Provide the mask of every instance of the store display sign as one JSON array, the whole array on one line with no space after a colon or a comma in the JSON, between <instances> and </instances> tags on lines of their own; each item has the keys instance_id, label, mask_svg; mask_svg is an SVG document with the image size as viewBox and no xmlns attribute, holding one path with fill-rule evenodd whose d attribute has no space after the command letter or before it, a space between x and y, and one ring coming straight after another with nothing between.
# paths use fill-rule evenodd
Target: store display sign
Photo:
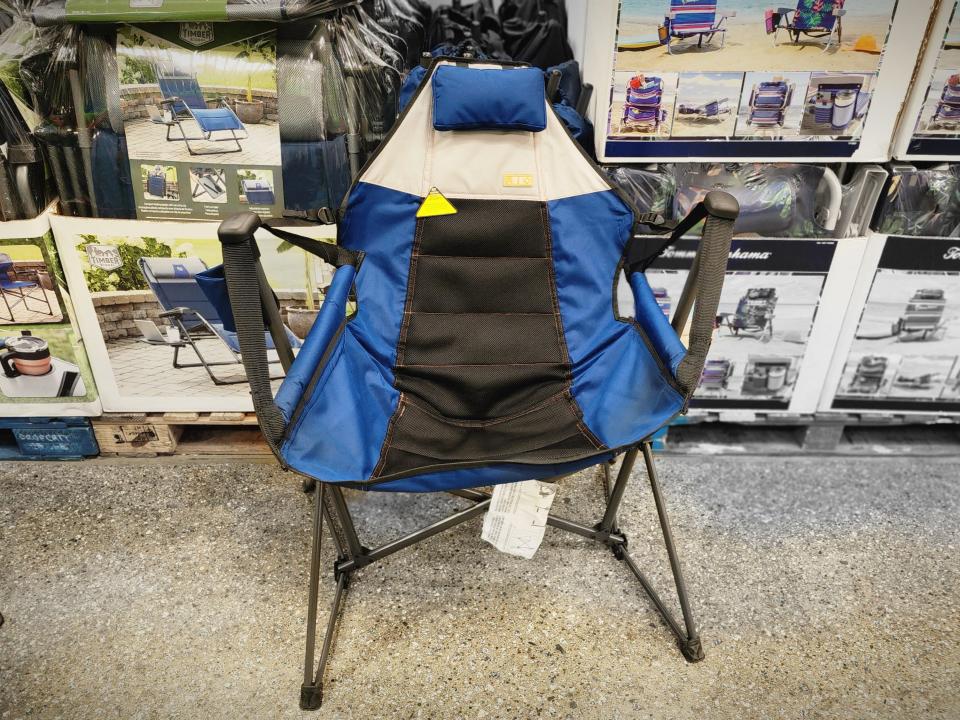
<instances>
[{"instance_id":1,"label":"store display sign","mask_svg":"<svg viewBox=\"0 0 960 720\"><path fill-rule=\"evenodd\" d=\"M283 211L276 75L276 37L272 25L256 23L181 22L119 27L117 39L117 61L126 135L138 217L142 219L221 219L242 210L251 210L265 217L280 217Z\"/></svg>"},{"instance_id":2,"label":"store display sign","mask_svg":"<svg viewBox=\"0 0 960 720\"><path fill-rule=\"evenodd\" d=\"M71 318L72 308L50 230L47 214L34 220L0 223L0 417L99 415L96 388L84 348Z\"/></svg>"},{"instance_id":3,"label":"store display sign","mask_svg":"<svg viewBox=\"0 0 960 720\"><path fill-rule=\"evenodd\" d=\"M851 156L857 148L877 87L878 71L896 5L895 0L799 0L777 3L743 0L621 0L605 153L606 157L749 156Z\"/></svg>"},{"instance_id":4,"label":"store display sign","mask_svg":"<svg viewBox=\"0 0 960 720\"><path fill-rule=\"evenodd\" d=\"M908 155L960 155L960 14L954 1L952 15L945 34L940 45L939 52L923 102L915 122L915 128L907 151Z\"/></svg>"},{"instance_id":5,"label":"store display sign","mask_svg":"<svg viewBox=\"0 0 960 720\"><path fill-rule=\"evenodd\" d=\"M54 216L51 220L64 271L73 291L73 301L105 412L158 412L251 411L252 405L236 334L225 329L224 316L228 302L223 282L211 297L197 276L223 261L216 223L107 220ZM319 290L330 282L330 268L304 252L265 233L259 244L264 270L277 295L291 337L305 338L314 317L306 301L308 286L319 304ZM296 232L314 237L330 237L336 231L330 226L295 228ZM278 389L284 374L272 350L274 390Z\"/></svg>"},{"instance_id":6,"label":"store display sign","mask_svg":"<svg viewBox=\"0 0 960 720\"><path fill-rule=\"evenodd\" d=\"M832 404L832 409L885 411L960 412L960 240L892 236L885 239L882 251L861 311Z\"/></svg>"},{"instance_id":7,"label":"store display sign","mask_svg":"<svg viewBox=\"0 0 960 720\"><path fill-rule=\"evenodd\" d=\"M718 325L700 384L690 407L704 409L726 409L789 410L793 400L804 359L810 350L812 333L837 248L837 241L777 239L734 239L718 312ZM679 299L700 240L684 238L672 246L644 273L664 313L669 317ZM632 314L633 300L629 287L624 283L618 288L618 302L621 314Z\"/></svg>"}]
</instances>

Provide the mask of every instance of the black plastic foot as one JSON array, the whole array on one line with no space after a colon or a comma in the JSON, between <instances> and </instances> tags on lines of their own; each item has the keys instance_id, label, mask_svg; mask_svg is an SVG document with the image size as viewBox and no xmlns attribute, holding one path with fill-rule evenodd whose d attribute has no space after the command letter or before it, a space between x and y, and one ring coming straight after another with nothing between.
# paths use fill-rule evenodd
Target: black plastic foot
<instances>
[{"instance_id":1,"label":"black plastic foot","mask_svg":"<svg viewBox=\"0 0 960 720\"><path fill-rule=\"evenodd\" d=\"M684 640L679 642L680 649L686 660L692 663L702 661L705 657L700 638L696 637L691 639Z\"/></svg>"},{"instance_id":2,"label":"black plastic foot","mask_svg":"<svg viewBox=\"0 0 960 720\"><path fill-rule=\"evenodd\" d=\"M322 704L323 696L322 685L309 686L302 684L299 705L301 710L316 710L320 708Z\"/></svg>"},{"instance_id":3,"label":"black plastic foot","mask_svg":"<svg viewBox=\"0 0 960 720\"><path fill-rule=\"evenodd\" d=\"M316 485L316 481L311 478L305 478L303 481L303 491L308 494L312 493L315 489Z\"/></svg>"}]
</instances>

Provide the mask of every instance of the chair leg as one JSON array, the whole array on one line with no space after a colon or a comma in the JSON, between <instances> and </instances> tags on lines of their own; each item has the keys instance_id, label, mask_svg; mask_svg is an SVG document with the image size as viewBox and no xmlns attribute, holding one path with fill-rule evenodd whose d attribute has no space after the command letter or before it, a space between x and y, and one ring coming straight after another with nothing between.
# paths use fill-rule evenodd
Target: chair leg
<instances>
[{"instance_id":1,"label":"chair leg","mask_svg":"<svg viewBox=\"0 0 960 720\"><path fill-rule=\"evenodd\" d=\"M704 658L701 641L690 606L686 586L675 545L649 442L645 442L639 447L642 451L673 576L685 627L680 626L627 550L626 543L611 545L615 557L624 561L635 576L677 639L681 652L688 661L697 662ZM638 452L635 447L625 455L622 468L613 489L601 527L605 531L619 531L616 527L616 513Z\"/></svg>"},{"instance_id":2,"label":"chair leg","mask_svg":"<svg viewBox=\"0 0 960 720\"><path fill-rule=\"evenodd\" d=\"M309 577L307 620L303 681L300 693L300 708L304 710L315 710L321 707L323 699L323 679L332 648L339 618L349 584L350 573L344 572L337 575L335 592L331 605L318 663L314 664L316 641L317 611L319 591L319 577L323 521L326 516L331 535L338 547L338 560L346 559L345 549L332 520L335 515L342 524L344 518L339 516L336 502L328 503L327 492L339 490L333 487L327 488L324 483L319 483L313 510L313 531Z\"/></svg>"}]
</instances>

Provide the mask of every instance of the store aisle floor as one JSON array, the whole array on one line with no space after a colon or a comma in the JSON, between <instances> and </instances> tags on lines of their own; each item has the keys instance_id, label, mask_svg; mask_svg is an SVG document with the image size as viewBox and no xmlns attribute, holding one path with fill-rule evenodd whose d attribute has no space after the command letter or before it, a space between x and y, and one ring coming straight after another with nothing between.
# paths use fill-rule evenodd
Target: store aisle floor
<instances>
[{"instance_id":1,"label":"store aisle floor","mask_svg":"<svg viewBox=\"0 0 960 720\"><path fill-rule=\"evenodd\" d=\"M352 585L327 679L324 708L315 715L298 711L310 505L295 476L258 464L182 464L161 461L6 464L0 470L0 670L0 718L551 718L955 718L960 716L960 669L954 636L960 620L960 482L956 459L668 456L660 459L664 485L707 655L705 662L688 666L629 571L599 546L551 530L532 562L502 555L479 539L479 519L364 570ZM375 543L464 503L446 497L354 495L358 524ZM666 595L668 573L647 488L639 476L627 494L621 524L631 537L631 551ZM600 512L598 477L586 472L562 486L554 509L584 520ZM330 594L331 542L324 542L323 623Z\"/></svg>"}]
</instances>

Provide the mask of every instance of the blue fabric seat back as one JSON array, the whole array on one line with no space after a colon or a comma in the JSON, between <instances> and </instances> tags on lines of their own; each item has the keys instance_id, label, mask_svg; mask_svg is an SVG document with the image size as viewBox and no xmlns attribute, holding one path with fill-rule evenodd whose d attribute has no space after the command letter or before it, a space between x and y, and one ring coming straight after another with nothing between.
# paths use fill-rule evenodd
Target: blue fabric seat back
<instances>
[{"instance_id":1,"label":"blue fabric seat back","mask_svg":"<svg viewBox=\"0 0 960 720\"><path fill-rule=\"evenodd\" d=\"M597 463L656 431L683 408L686 398L673 373L685 352L644 280L634 282L639 317L633 320L616 315L613 284L634 226L634 213L568 135L543 93L543 80L525 84L522 98L511 95L524 71L479 63L461 67L441 64L412 99L389 140L379 148L348 193L338 239L341 246L363 254L361 266L338 269L317 320L276 399L289 426L279 452L287 465L318 479L376 490L428 491L547 477ZM542 109L543 124L531 120L531 94ZM356 312L346 315L350 291L356 292ZM490 106L504 108L503 117L489 117Z\"/></svg>"},{"instance_id":2,"label":"blue fabric seat back","mask_svg":"<svg viewBox=\"0 0 960 720\"><path fill-rule=\"evenodd\" d=\"M161 93L165 99L179 98L177 102L173 104L174 113L181 114L186 114L188 106L191 110L207 110L207 104L197 79L193 76L164 76L158 71L157 78Z\"/></svg>"}]
</instances>

